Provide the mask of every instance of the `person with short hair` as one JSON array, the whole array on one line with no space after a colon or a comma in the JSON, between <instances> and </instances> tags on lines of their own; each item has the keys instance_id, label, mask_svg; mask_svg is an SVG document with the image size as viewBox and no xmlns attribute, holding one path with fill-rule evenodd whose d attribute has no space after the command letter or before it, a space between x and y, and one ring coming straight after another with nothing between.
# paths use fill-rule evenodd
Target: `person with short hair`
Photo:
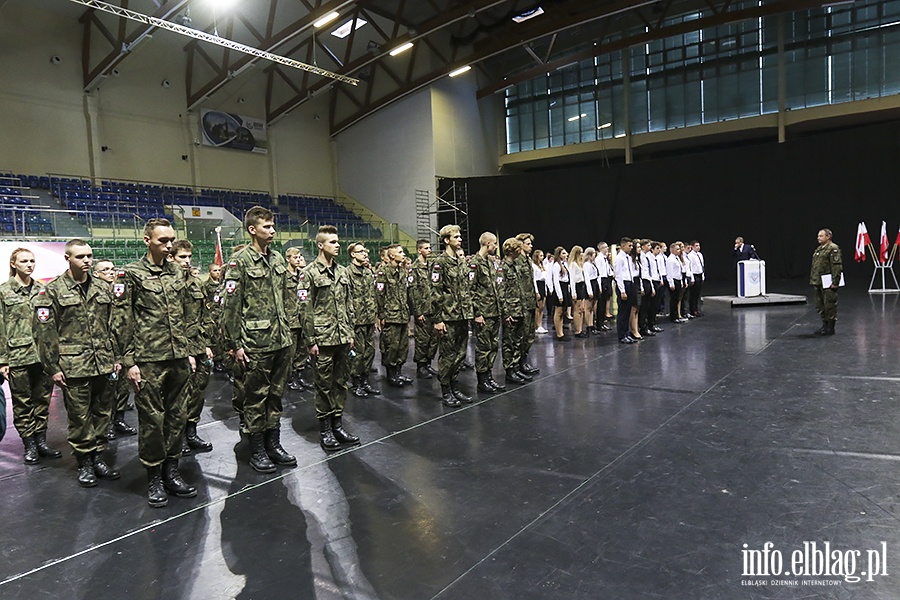
<instances>
[{"instance_id":1,"label":"person with short hair","mask_svg":"<svg viewBox=\"0 0 900 600\"><path fill-rule=\"evenodd\" d=\"M353 395L358 398L365 398L370 395L379 395L381 391L370 384L369 375L375 356L374 339L378 321L378 305L375 279L376 275L369 262L369 251L362 242L354 242L348 245L348 252L351 258L351 264L347 269L351 286L351 297L354 320L354 348L355 356L351 359L350 375Z\"/></svg>"},{"instance_id":2,"label":"person with short hair","mask_svg":"<svg viewBox=\"0 0 900 600\"><path fill-rule=\"evenodd\" d=\"M497 236L490 232L483 232L479 238L479 251L471 258L471 264L474 268L475 276L471 283L471 292L474 318L473 325L476 340L475 351L475 368L477 380L477 391L484 393L494 393L506 389L493 380L492 371L499 349L499 343L501 316L499 291L513 264L499 264L496 256Z\"/></svg>"},{"instance_id":3,"label":"person with short hair","mask_svg":"<svg viewBox=\"0 0 900 600\"><path fill-rule=\"evenodd\" d=\"M227 370L224 363L225 353L223 336L221 328L221 322L224 298L223 299L222 281L224 270L223 265L214 262L207 265L208 273L203 285L206 296L206 308L208 316L212 324L210 344L214 355L213 360L213 372L223 372Z\"/></svg>"},{"instance_id":4,"label":"person with short hair","mask_svg":"<svg viewBox=\"0 0 900 600\"><path fill-rule=\"evenodd\" d=\"M375 282L378 323L381 329L380 344L382 363L385 368L388 385L395 387L404 387L413 381L403 376L402 367L408 357L409 345L408 327L409 319L409 304L408 300L409 274L405 266L406 258L403 247L395 243L387 247L384 264L380 265L375 276Z\"/></svg>"},{"instance_id":5,"label":"person with short hair","mask_svg":"<svg viewBox=\"0 0 900 600\"><path fill-rule=\"evenodd\" d=\"M817 236L818 246L813 253L810 277L810 285L814 286L815 298L815 307L822 320L822 327L813 334L819 336L829 336L835 334L835 326L837 315L838 290L842 276L842 256L840 247L832 241L833 235L832 231L826 228L820 229ZM825 286L823 280L823 274L831 277L831 286Z\"/></svg>"},{"instance_id":6,"label":"person with short hair","mask_svg":"<svg viewBox=\"0 0 900 600\"><path fill-rule=\"evenodd\" d=\"M514 292L522 287L518 279L524 273L515 267L515 261L524 251L524 245L522 241L516 238L508 238L503 242L502 251L504 256L503 261L505 275L499 290L501 310L503 321L502 348L503 353L502 358L506 375L505 379L507 383L524 384L533 379L531 375L522 372L520 368L522 361L521 353L523 346L522 339L526 334L525 330L528 326L528 321L525 317L526 310L523 305L522 295Z\"/></svg>"},{"instance_id":7,"label":"person with short hair","mask_svg":"<svg viewBox=\"0 0 900 600\"><path fill-rule=\"evenodd\" d=\"M539 298L539 293L533 278L527 277L530 272L529 258L533 250L534 235L527 232L516 234L516 238L522 242L522 249L515 262L516 267L520 272L519 276L521 300L526 313L525 318L525 334L522 340L522 344L519 371L525 375L532 376L539 373L540 369L531 365L528 361L529 352L536 338L536 331L535 322L532 322Z\"/></svg>"},{"instance_id":8,"label":"person with short hair","mask_svg":"<svg viewBox=\"0 0 900 600\"><path fill-rule=\"evenodd\" d=\"M638 293L633 282L638 273L631 255L634 243L631 238L622 237L619 244L619 251L614 260L615 284L618 295L617 334L620 343L629 344L638 342L631 334L631 317L632 309L636 307L636 300Z\"/></svg>"},{"instance_id":9,"label":"person with short hair","mask_svg":"<svg viewBox=\"0 0 900 600\"><path fill-rule=\"evenodd\" d=\"M413 281L410 291L410 307L414 323L414 361L417 366L417 378L424 379L431 379L438 372L432 367L432 362L437 353L438 345L438 337L434 327L434 308L432 304L431 285L431 275L433 264L431 243L423 238L416 241L417 256L411 267Z\"/></svg>"},{"instance_id":10,"label":"person with short hair","mask_svg":"<svg viewBox=\"0 0 900 600\"><path fill-rule=\"evenodd\" d=\"M293 342L292 349L292 367L287 386L292 390L297 391L313 387L302 378L302 372L306 364L308 356L305 343L302 338L302 319L299 311L301 305L299 301L295 303L298 309L291 311L288 317ZM298 293L304 276L303 271L307 265L304 255L298 247L294 246L286 249L285 257L288 268L289 285Z\"/></svg>"}]
</instances>

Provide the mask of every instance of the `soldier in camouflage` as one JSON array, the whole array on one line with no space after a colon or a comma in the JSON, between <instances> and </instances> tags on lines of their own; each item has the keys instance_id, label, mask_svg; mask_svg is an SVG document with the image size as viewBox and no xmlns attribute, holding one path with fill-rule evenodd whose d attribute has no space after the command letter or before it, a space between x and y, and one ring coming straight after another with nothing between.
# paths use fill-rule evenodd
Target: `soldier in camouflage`
<instances>
[{"instance_id":1,"label":"soldier in camouflage","mask_svg":"<svg viewBox=\"0 0 900 600\"><path fill-rule=\"evenodd\" d=\"M352 358L350 375L352 386L351 391L355 397L362 398L380 394L380 390L372 386L369 381L369 373L375 357L374 337L377 319L377 304L374 280L375 274L369 262L369 251L361 242L355 242L348 245L348 252L351 258L351 265L347 268L351 285L351 298L354 317L354 349L356 356Z\"/></svg>"},{"instance_id":2,"label":"soldier in camouflage","mask_svg":"<svg viewBox=\"0 0 900 600\"><path fill-rule=\"evenodd\" d=\"M116 380L122 365L116 362L116 352L110 328L112 293L107 283L91 276L92 249L81 239L71 239L65 245L65 257L68 263L67 271L50 282L34 300L33 328L44 371L63 392L68 422L68 440L78 463L77 480L82 487L97 486L97 478L118 479L120 474L108 465L102 454L108 445L106 436L111 416L110 394L106 393L112 378Z\"/></svg>"},{"instance_id":3,"label":"soldier in camouflage","mask_svg":"<svg viewBox=\"0 0 900 600\"><path fill-rule=\"evenodd\" d=\"M473 318L472 299L470 293L470 286L475 277L475 269L456 253L462 248L462 238L459 225L446 225L438 232L446 250L435 259L431 276L435 317L435 330L440 337L439 344L438 378L441 385L442 399L443 404L450 407L458 407L461 402L472 403L472 398L464 393L459 387L457 378L466 357L468 338L468 321Z\"/></svg>"},{"instance_id":4,"label":"soldier in camouflage","mask_svg":"<svg viewBox=\"0 0 900 600\"><path fill-rule=\"evenodd\" d=\"M206 308L209 318L214 325L210 342L214 356L213 371L218 372L223 372L227 369L224 364L224 342L221 330L221 319L223 303L222 292L222 285L223 265L214 262L208 265L208 275L203 284L204 291L206 295Z\"/></svg>"},{"instance_id":5,"label":"soldier in camouflage","mask_svg":"<svg viewBox=\"0 0 900 600\"><path fill-rule=\"evenodd\" d=\"M10 278L0 286L0 374L9 381L12 403L13 424L21 437L24 447L24 464L38 464L40 457L59 458L62 453L46 444L49 408L53 383L43 370L37 347L34 341L32 325L33 300L44 287L31 278L36 264L34 254L25 248L18 248L12 252L10 259Z\"/></svg>"},{"instance_id":6,"label":"soldier in camouflage","mask_svg":"<svg viewBox=\"0 0 900 600\"><path fill-rule=\"evenodd\" d=\"M417 256L411 267L413 281L409 291L410 310L414 319L414 361L417 366L417 377L421 379L430 379L438 373L431 364L437 352L438 344L438 338L434 326L432 302L431 277L433 262L431 258L432 251L430 241L423 239L419 239L416 244L417 250Z\"/></svg>"},{"instance_id":7,"label":"soldier in camouflage","mask_svg":"<svg viewBox=\"0 0 900 600\"><path fill-rule=\"evenodd\" d=\"M394 387L402 387L411 383L411 379L402 376L401 369L407 358L409 347L408 325L409 321L408 288L410 274L405 267L405 254L400 244L392 244L387 247L386 263L379 268L376 274L375 283L379 324L381 328L380 344L383 364L386 371L388 384Z\"/></svg>"},{"instance_id":8,"label":"soldier in camouflage","mask_svg":"<svg viewBox=\"0 0 900 600\"><path fill-rule=\"evenodd\" d=\"M493 380L492 371L498 351L499 337L501 319L499 290L504 281L504 268L499 262L496 256L497 246L497 238L493 233L483 232L479 239L480 249L471 260L476 275L471 285L475 335L476 335L475 368L478 382L477 387L478 391L486 393L495 393L506 388Z\"/></svg>"},{"instance_id":9,"label":"soldier in camouflage","mask_svg":"<svg viewBox=\"0 0 900 600\"><path fill-rule=\"evenodd\" d=\"M351 351L354 344L354 317L351 296L351 281L346 269L335 261L341 249L336 227L326 225L319 228L316 238L319 253L317 259L310 264L305 271L309 293L300 297L300 302L308 304L304 317L304 333L314 365L316 396L316 414L320 428L320 445L328 452L338 450L344 445L356 445L360 443L359 438L343 429L342 418L350 369Z\"/></svg>"},{"instance_id":10,"label":"soldier in camouflage","mask_svg":"<svg viewBox=\"0 0 900 600\"><path fill-rule=\"evenodd\" d=\"M148 474L148 502L153 507L166 506L169 494L188 499L197 495L196 487L186 484L178 469L186 418L184 396L190 375L195 367L194 357L189 356L189 342L186 335L186 306L189 302L188 291L181 268L169 259L175 238L175 232L168 219L150 219L144 227L144 240L149 250L141 260L131 263L118 272L113 288L112 328L121 356L121 364L134 389L139 418L138 455Z\"/></svg>"},{"instance_id":11,"label":"soldier in camouflage","mask_svg":"<svg viewBox=\"0 0 900 600\"><path fill-rule=\"evenodd\" d=\"M522 305L525 312L524 335L521 341L521 357L518 371L525 376L532 376L539 373L540 369L534 367L528 363L528 353L535 340L535 311L540 295L537 289L529 259L532 253L534 236L530 233L520 233L516 237L523 245L520 256L516 258L515 263L519 282Z\"/></svg>"},{"instance_id":12,"label":"soldier in camouflage","mask_svg":"<svg viewBox=\"0 0 900 600\"><path fill-rule=\"evenodd\" d=\"M822 320L822 327L813 334L819 336L834 335L837 313L838 289L842 276L842 255L839 246L832 241L832 231L826 228L819 231L817 237L819 245L813 253L810 277L810 283L814 288L816 309ZM831 275L831 286L823 286L822 275Z\"/></svg>"},{"instance_id":13,"label":"soldier in camouflage","mask_svg":"<svg viewBox=\"0 0 900 600\"><path fill-rule=\"evenodd\" d=\"M504 320L504 324L502 340L503 363L506 374L506 382L511 383L522 384L530 381L531 377L520 372L520 366L522 362L522 355L523 341L526 336L527 321L521 293L522 286L520 279L523 275L523 270L518 267L516 261L522 255L524 246L521 240L514 238L509 238L504 241L502 250L504 255L503 261L505 277L500 290L501 310ZM529 269L528 275L529 280L533 277ZM535 311L530 311L533 316Z\"/></svg>"},{"instance_id":14,"label":"soldier in camouflage","mask_svg":"<svg viewBox=\"0 0 900 600\"><path fill-rule=\"evenodd\" d=\"M256 205L245 213L244 225L251 238L251 243L231 257L224 287L225 299L223 326L226 347L232 351L243 372L243 415L250 435L251 449L250 465L259 472L268 473L275 471L275 464L296 466L296 458L285 451L280 442L280 419L283 411L282 398L291 367L292 340L288 316L297 311L297 288L291 284L285 259L269 247L275 236L274 215L270 210Z\"/></svg>"},{"instance_id":15,"label":"soldier in camouflage","mask_svg":"<svg viewBox=\"0 0 900 600\"><path fill-rule=\"evenodd\" d=\"M213 356L211 341L214 324L207 309L207 294L200 279L190 272L194 245L189 240L177 240L173 245L172 258L182 268L187 287L188 301L185 307L185 322L188 340L191 347L188 352L194 357L196 367L190 377L185 396L186 423L182 454L189 455L195 452L210 452L213 448L212 444L199 436L197 430L203 408L204 394L209 382Z\"/></svg>"},{"instance_id":16,"label":"soldier in camouflage","mask_svg":"<svg viewBox=\"0 0 900 600\"><path fill-rule=\"evenodd\" d=\"M299 302L296 302L298 309L292 312L289 316L290 327L293 341L292 352L292 372L287 386L292 390L297 391L313 387L302 378L302 372L305 367L308 357L305 343L302 338L302 325L299 313ZM299 289L303 271L307 265L305 258L298 247L290 247L285 252L291 286L299 293Z\"/></svg>"}]
</instances>

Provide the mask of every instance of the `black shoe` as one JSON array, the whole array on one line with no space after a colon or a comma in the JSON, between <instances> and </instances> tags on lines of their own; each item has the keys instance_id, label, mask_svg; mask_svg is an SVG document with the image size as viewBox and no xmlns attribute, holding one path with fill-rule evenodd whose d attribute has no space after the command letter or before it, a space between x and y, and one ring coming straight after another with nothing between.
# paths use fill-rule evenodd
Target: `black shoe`
<instances>
[{"instance_id":1,"label":"black shoe","mask_svg":"<svg viewBox=\"0 0 900 600\"><path fill-rule=\"evenodd\" d=\"M387 375L387 381L390 386L398 388L404 387L407 384L399 377L399 366L392 366L386 365L385 367Z\"/></svg>"},{"instance_id":2,"label":"black shoe","mask_svg":"<svg viewBox=\"0 0 900 600\"><path fill-rule=\"evenodd\" d=\"M306 381L302 376L298 376L297 381L302 389L310 390L314 389L314 385L311 383Z\"/></svg>"},{"instance_id":3,"label":"black shoe","mask_svg":"<svg viewBox=\"0 0 900 600\"><path fill-rule=\"evenodd\" d=\"M332 430L331 416L319 419L320 429L320 446L327 452L332 452L341 449L341 444L336 440Z\"/></svg>"},{"instance_id":4,"label":"black shoe","mask_svg":"<svg viewBox=\"0 0 900 600\"><path fill-rule=\"evenodd\" d=\"M655 332L658 333L664 332L664 329L658 326L654 326L651 330Z\"/></svg>"},{"instance_id":5,"label":"black shoe","mask_svg":"<svg viewBox=\"0 0 900 600\"><path fill-rule=\"evenodd\" d=\"M290 466L296 466L297 462L296 458L288 453L282 446L280 442L280 429L274 428L266 431L264 435L264 445L267 456L277 465Z\"/></svg>"},{"instance_id":6,"label":"black shoe","mask_svg":"<svg viewBox=\"0 0 900 600\"><path fill-rule=\"evenodd\" d=\"M186 439L182 438L182 444L181 453L182 457L191 456L193 453L193 451L188 443Z\"/></svg>"},{"instance_id":7,"label":"black shoe","mask_svg":"<svg viewBox=\"0 0 900 600\"><path fill-rule=\"evenodd\" d=\"M570 337L566 335L562 335L564 336L557 336L556 335L555 340L559 342L567 342L571 341L571 337Z\"/></svg>"},{"instance_id":8,"label":"black shoe","mask_svg":"<svg viewBox=\"0 0 900 600\"><path fill-rule=\"evenodd\" d=\"M509 383L522 384L527 383L527 380L523 378L521 374L517 370L513 369L508 369L506 372L506 382Z\"/></svg>"},{"instance_id":9,"label":"black shoe","mask_svg":"<svg viewBox=\"0 0 900 600\"><path fill-rule=\"evenodd\" d=\"M41 431L34 434L34 439L37 450L40 457L49 458L59 458L63 455L61 452L47 445L46 438L46 431Z\"/></svg>"},{"instance_id":10,"label":"black shoe","mask_svg":"<svg viewBox=\"0 0 900 600\"><path fill-rule=\"evenodd\" d=\"M619 342L625 344L632 344L637 343L637 340L628 335L624 336L626 337L620 338Z\"/></svg>"},{"instance_id":11,"label":"black shoe","mask_svg":"<svg viewBox=\"0 0 900 600\"><path fill-rule=\"evenodd\" d=\"M428 371L434 376L436 376L439 374L437 370L429 363L428 362L427 367Z\"/></svg>"},{"instance_id":12,"label":"black shoe","mask_svg":"<svg viewBox=\"0 0 900 600\"><path fill-rule=\"evenodd\" d=\"M442 402L445 406L452 407L460 407L460 402L455 397L452 392L450 386L441 384L441 388L442 394L441 398Z\"/></svg>"},{"instance_id":13,"label":"black shoe","mask_svg":"<svg viewBox=\"0 0 900 600\"><path fill-rule=\"evenodd\" d=\"M166 506L168 499L162 480L161 472L162 470L161 464L156 466L147 468L148 482L148 502L151 507L157 508Z\"/></svg>"},{"instance_id":14,"label":"black shoe","mask_svg":"<svg viewBox=\"0 0 900 600\"><path fill-rule=\"evenodd\" d=\"M226 369L224 363L220 360L215 360L213 366L213 371L219 373L224 372Z\"/></svg>"},{"instance_id":15,"label":"black shoe","mask_svg":"<svg viewBox=\"0 0 900 600\"><path fill-rule=\"evenodd\" d=\"M188 445L192 450L199 453L212 451L213 445L209 442L200 438L197 432L197 423L187 421L185 431L185 438Z\"/></svg>"},{"instance_id":16,"label":"black shoe","mask_svg":"<svg viewBox=\"0 0 900 600\"><path fill-rule=\"evenodd\" d=\"M351 377L351 392L355 397L360 398L367 398L369 394L362 386L362 378L358 376Z\"/></svg>"},{"instance_id":17,"label":"black shoe","mask_svg":"<svg viewBox=\"0 0 900 600\"><path fill-rule=\"evenodd\" d=\"M331 420L332 422L332 431L335 438L340 444L353 446L354 445L360 445L360 438L348 432L342 426L342 416L332 416Z\"/></svg>"},{"instance_id":18,"label":"black shoe","mask_svg":"<svg viewBox=\"0 0 900 600\"><path fill-rule=\"evenodd\" d=\"M83 487L93 487L97 485L97 478L94 471L91 454L77 454L76 458L78 466L77 469L77 482Z\"/></svg>"},{"instance_id":19,"label":"black shoe","mask_svg":"<svg viewBox=\"0 0 900 600\"><path fill-rule=\"evenodd\" d=\"M29 465L38 464L40 458L34 436L28 436L22 438L24 446L24 463Z\"/></svg>"},{"instance_id":20,"label":"black shoe","mask_svg":"<svg viewBox=\"0 0 900 600\"><path fill-rule=\"evenodd\" d=\"M100 451L94 451L90 456L92 460L93 470L94 474L99 478L115 480L120 478L120 473L109 465L105 460Z\"/></svg>"},{"instance_id":21,"label":"black shoe","mask_svg":"<svg viewBox=\"0 0 900 600\"><path fill-rule=\"evenodd\" d=\"M398 366L397 369L397 373L398 377L400 380L404 385L408 385L412 383L413 381L414 380L402 374L401 370L403 366Z\"/></svg>"},{"instance_id":22,"label":"black shoe","mask_svg":"<svg viewBox=\"0 0 900 600\"><path fill-rule=\"evenodd\" d=\"M472 403L473 401L472 397L467 395L458 388L458 382L454 380L450 383L451 394L458 400L465 403Z\"/></svg>"},{"instance_id":23,"label":"black shoe","mask_svg":"<svg viewBox=\"0 0 900 600\"><path fill-rule=\"evenodd\" d=\"M814 334L812 335L821 336L826 335L826 333L828 329L828 321L823 320L821 328L812 333Z\"/></svg>"},{"instance_id":24,"label":"black shoe","mask_svg":"<svg viewBox=\"0 0 900 600\"><path fill-rule=\"evenodd\" d=\"M540 373L540 369L533 366L528 363L527 360L523 360L519 366L519 370L524 373L530 375L535 375Z\"/></svg>"},{"instance_id":25,"label":"black shoe","mask_svg":"<svg viewBox=\"0 0 900 600\"><path fill-rule=\"evenodd\" d=\"M184 481L178 469L178 459L169 458L164 461L162 471L162 477L163 485L167 493L172 494L180 498L191 498L197 496L197 489Z\"/></svg>"},{"instance_id":26,"label":"black shoe","mask_svg":"<svg viewBox=\"0 0 900 600\"><path fill-rule=\"evenodd\" d=\"M232 371L228 371L226 374L226 377L229 382L229 383L234 384L235 380L234 381L234 376Z\"/></svg>"},{"instance_id":27,"label":"black shoe","mask_svg":"<svg viewBox=\"0 0 900 600\"><path fill-rule=\"evenodd\" d=\"M369 394L374 395L380 395L381 392L380 389L374 387L370 384L368 375L364 375L361 379L361 388Z\"/></svg>"},{"instance_id":28,"label":"black shoe","mask_svg":"<svg viewBox=\"0 0 900 600\"><path fill-rule=\"evenodd\" d=\"M497 392L501 392L506 390L506 386L494 380L491 372L488 372L487 375L488 380L488 384L492 386Z\"/></svg>"},{"instance_id":29,"label":"black shoe","mask_svg":"<svg viewBox=\"0 0 900 600\"><path fill-rule=\"evenodd\" d=\"M263 473L273 473L276 469L275 465L269 457L266 451L264 438L265 434L261 432L250 434L251 455L250 460L251 467L258 472Z\"/></svg>"},{"instance_id":30,"label":"black shoe","mask_svg":"<svg viewBox=\"0 0 900 600\"><path fill-rule=\"evenodd\" d=\"M829 320L828 322L827 320L826 330L824 333L825 336L835 335L835 325L836 321L834 320Z\"/></svg>"},{"instance_id":31,"label":"black shoe","mask_svg":"<svg viewBox=\"0 0 900 600\"><path fill-rule=\"evenodd\" d=\"M239 414L239 435L249 435L250 433L243 414Z\"/></svg>"},{"instance_id":32,"label":"black shoe","mask_svg":"<svg viewBox=\"0 0 900 600\"><path fill-rule=\"evenodd\" d=\"M651 337L653 337L657 334L653 331L648 329L640 332L642 336Z\"/></svg>"},{"instance_id":33,"label":"black shoe","mask_svg":"<svg viewBox=\"0 0 900 600\"><path fill-rule=\"evenodd\" d=\"M419 364L416 372L417 378L422 379L432 379L433 375L427 364Z\"/></svg>"},{"instance_id":34,"label":"black shoe","mask_svg":"<svg viewBox=\"0 0 900 600\"><path fill-rule=\"evenodd\" d=\"M109 427L108 425L106 437L108 441L113 441L116 439L116 435L113 422L110 422Z\"/></svg>"},{"instance_id":35,"label":"black shoe","mask_svg":"<svg viewBox=\"0 0 900 600\"><path fill-rule=\"evenodd\" d=\"M118 410L114 415L111 425L117 434L128 436L135 435L137 434L137 430L126 423L124 419L124 412Z\"/></svg>"},{"instance_id":36,"label":"black shoe","mask_svg":"<svg viewBox=\"0 0 900 600\"><path fill-rule=\"evenodd\" d=\"M479 392L491 394L496 393L496 389L488 383L487 373L477 373L477 391Z\"/></svg>"},{"instance_id":37,"label":"black shoe","mask_svg":"<svg viewBox=\"0 0 900 600\"><path fill-rule=\"evenodd\" d=\"M530 375L521 370L521 368L517 371L519 375L519 376L527 382L533 381L533 376Z\"/></svg>"}]
</instances>

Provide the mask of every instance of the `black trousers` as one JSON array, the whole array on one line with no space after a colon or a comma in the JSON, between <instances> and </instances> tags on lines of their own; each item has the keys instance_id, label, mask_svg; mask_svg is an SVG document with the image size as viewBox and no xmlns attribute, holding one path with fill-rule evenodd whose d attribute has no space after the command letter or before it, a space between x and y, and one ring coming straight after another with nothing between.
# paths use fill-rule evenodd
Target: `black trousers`
<instances>
[{"instance_id":1,"label":"black trousers","mask_svg":"<svg viewBox=\"0 0 900 600\"><path fill-rule=\"evenodd\" d=\"M669 317L671 322L675 322L680 316L678 308L683 293L682 280L673 280L674 290L670 287L669 301L670 305Z\"/></svg>"},{"instance_id":2,"label":"black trousers","mask_svg":"<svg viewBox=\"0 0 900 600\"><path fill-rule=\"evenodd\" d=\"M620 340L629 335L629 324L631 309L634 305L637 292L634 286L633 282L627 281L624 284L627 300L622 300L620 293L618 300L617 327L617 336ZM614 285L618 294L618 287Z\"/></svg>"},{"instance_id":3,"label":"black trousers","mask_svg":"<svg viewBox=\"0 0 900 600\"><path fill-rule=\"evenodd\" d=\"M696 274L694 282L690 287L690 299L689 303L690 309L690 314L694 315L699 314L699 306L703 284L702 277Z\"/></svg>"}]
</instances>

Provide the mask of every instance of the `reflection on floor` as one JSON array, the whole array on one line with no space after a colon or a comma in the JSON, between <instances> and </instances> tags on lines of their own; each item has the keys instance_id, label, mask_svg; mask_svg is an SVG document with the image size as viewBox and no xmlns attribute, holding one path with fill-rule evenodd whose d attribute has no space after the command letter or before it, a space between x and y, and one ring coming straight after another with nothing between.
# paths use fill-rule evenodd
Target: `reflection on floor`
<instances>
[{"instance_id":1,"label":"reflection on floor","mask_svg":"<svg viewBox=\"0 0 900 600\"><path fill-rule=\"evenodd\" d=\"M809 336L820 325L811 305L737 309L708 301L705 317L678 325L660 322L667 331L638 345L621 345L611 332L562 344L540 335L530 358L543 370L534 382L456 409L441 408L437 381L418 381L408 389L384 388L382 397L348 400L345 425L365 441L359 448L328 457L319 447L310 393L288 392L282 440L300 466L261 476L248 466L249 450L230 408L230 385L218 375L211 384L200 432L215 444L213 452L181 460L185 477L200 489L194 500L171 499L166 509L151 509L145 501L145 474L136 457L136 438L118 439L111 448L123 478L88 489L77 487L72 457L24 467L19 438L11 428L0 447L0 598L298 598L422 599L867 598L900 598L900 496L897 334L897 296L874 297L843 289L836 337ZM53 403L50 441L65 446L64 417L59 397ZM474 391L474 373L461 378Z\"/></svg>"}]
</instances>

